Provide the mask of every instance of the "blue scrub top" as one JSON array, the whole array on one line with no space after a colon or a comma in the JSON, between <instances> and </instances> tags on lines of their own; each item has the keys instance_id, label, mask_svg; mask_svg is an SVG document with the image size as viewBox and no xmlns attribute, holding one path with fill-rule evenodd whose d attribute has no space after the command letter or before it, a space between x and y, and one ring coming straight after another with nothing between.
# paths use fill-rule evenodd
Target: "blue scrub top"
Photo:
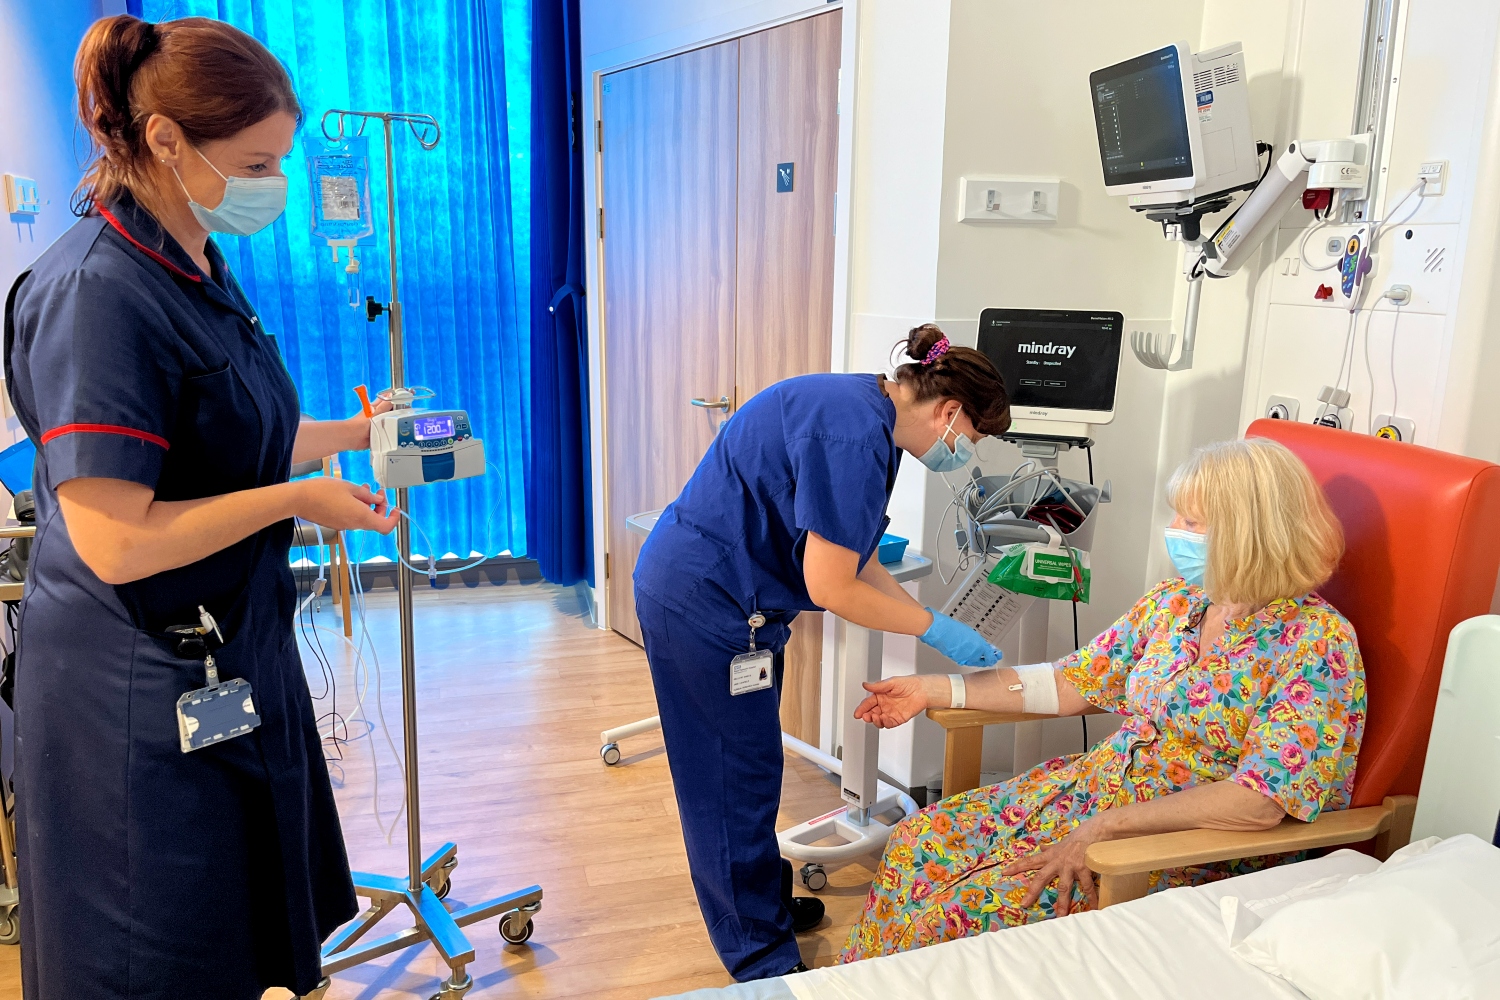
<instances>
[{"instance_id":1,"label":"blue scrub top","mask_svg":"<svg viewBox=\"0 0 1500 1000\"><path fill-rule=\"evenodd\" d=\"M860 569L873 553L890 520L885 515L902 454L892 438L897 411L873 374L815 374L784 380L754 396L722 428L679 497L667 507L641 550L634 577L637 590L706 626L740 637L744 621L756 610L775 618L781 613L823 610L809 598L803 576L803 555L808 531L860 554Z\"/></svg>"}]
</instances>

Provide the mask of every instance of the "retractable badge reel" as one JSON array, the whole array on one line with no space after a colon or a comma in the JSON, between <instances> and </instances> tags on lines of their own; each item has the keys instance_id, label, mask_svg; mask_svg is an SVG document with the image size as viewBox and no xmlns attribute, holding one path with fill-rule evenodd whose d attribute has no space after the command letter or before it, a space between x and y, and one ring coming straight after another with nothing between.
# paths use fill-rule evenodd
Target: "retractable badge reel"
<instances>
[{"instance_id":1,"label":"retractable badge reel","mask_svg":"<svg viewBox=\"0 0 1500 1000\"><path fill-rule=\"evenodd\" d=\"M749 651L735 657L731 662L731 695L735 696L767 689L774 685L774 654L769 650L757 650L755 639L756 630L764 626L767 620L763 614L757 612L748 619L749 630Z\"/></svg>"},{"instance_id":2,"label":"retractable badge reel","mask_svg":"<svg viewBox=\"0 0 1500 1000\"><path fill-rule=\"evenodd\" d=\"M251 685L241 677L220 683L213 653L225 644L215 620L203 606L199 606L200 624L171 627L169 631L175 635L178 655L190 659L203 659L208 686L182 694L177 703L177 716L181 749L185 753L241 736L257 727L261 721L254 708Z\"/></svg>"}]
</instances>

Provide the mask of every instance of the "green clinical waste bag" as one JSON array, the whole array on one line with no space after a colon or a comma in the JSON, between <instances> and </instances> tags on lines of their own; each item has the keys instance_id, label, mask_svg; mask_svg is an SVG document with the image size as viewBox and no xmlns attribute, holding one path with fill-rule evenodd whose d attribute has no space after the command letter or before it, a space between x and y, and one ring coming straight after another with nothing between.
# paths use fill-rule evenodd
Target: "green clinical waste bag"
<instances>
[{"instance_id":1,"label":"green clinical waste bag","mask_svg":"<svg viewBox=\"0 0 1500 1000\"><path fill-rule=\"evenodd\" d=\"M1014 544L1006 547L988 577L990 583L1018 593L1045 599L1088 602L1091 576L1089 552L1061 545L1053 546L1042 542Z\"/></svg>"}]
</instances>

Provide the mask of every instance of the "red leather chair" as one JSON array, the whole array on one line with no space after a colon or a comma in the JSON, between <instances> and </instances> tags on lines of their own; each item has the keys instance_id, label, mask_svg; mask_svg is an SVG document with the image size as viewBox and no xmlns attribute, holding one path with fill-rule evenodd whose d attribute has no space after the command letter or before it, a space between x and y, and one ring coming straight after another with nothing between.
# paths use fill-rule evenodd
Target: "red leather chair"
<instances>
[{"instance_id":1,"label":"red leather chair","mask_svg":"<svg viewBox=\"0 0 1500 1000\"><path fill-rule=\"evenodd\" d=\"M1270 831L1243 833L1199 830L1095 844L1088 851L1088 864L1099 875L1101 906L1144 895L1149 871L1321 847L1374 842L1373 852L1382 858L1408 842L1449 633L1461 620L1488 613L1500 570L1500 466L1467 457L1308 424L1259 419L1245 433L1282 442L1309 466L1343 525L1347 550L1336 574L1319 592L1349 619L1356 631L1366 673L1368 710L1351 809L1324 814L1311 824L1289 819Z\"/></svg>"}]
</instances>

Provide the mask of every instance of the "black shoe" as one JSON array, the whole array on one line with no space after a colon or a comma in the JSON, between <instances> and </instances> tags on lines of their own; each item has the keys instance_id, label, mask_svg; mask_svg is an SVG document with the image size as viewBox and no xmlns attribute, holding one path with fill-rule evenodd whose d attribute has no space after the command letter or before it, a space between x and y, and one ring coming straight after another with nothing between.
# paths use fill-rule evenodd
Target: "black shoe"
<instances>
[{"instance_id":1,"label":"black shoe","mask_svg":"<svg viewBox=\"0 0 1500 1000\"><path fill-rule=\"evenodd\" d=\"M809 971L809 967L803 962L799 961L786 975L796 974Z\"/></svg>"},{"instance_id":2,"label":"black shoe","mask_svg":"<svg viewBox=\"0 0 1500 1000\"><path fill-rule=\"evenodd\" d=\"M786 904L791 913L794 933L804 933L816 927L823 921L825 914L825 907L823 902L819 899L807 897L795 897Z\"/></svg>"}]
</instances>

